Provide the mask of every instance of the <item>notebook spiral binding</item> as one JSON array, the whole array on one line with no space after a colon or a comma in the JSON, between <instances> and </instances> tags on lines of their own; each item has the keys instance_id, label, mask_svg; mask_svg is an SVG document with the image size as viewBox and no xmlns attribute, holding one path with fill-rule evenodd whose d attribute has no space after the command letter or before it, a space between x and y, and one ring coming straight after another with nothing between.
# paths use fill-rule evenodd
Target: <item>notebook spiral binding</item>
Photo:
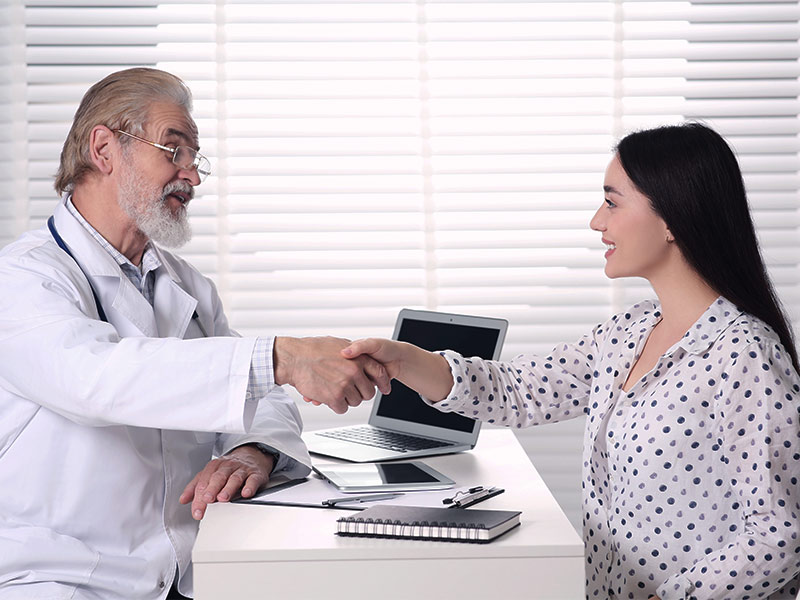
<instances>
[{"instance_id":1,"label":"notebook spiral binding","mask_svg":"<svg viewBox=\"0 0 800 600\"><path fill-rule=\"evenodd\" d=\"M394 538L471 542L484 542L488 540L487 530L482 523L472 524L452 522L423 521L419 522L404 523L398 520L389 520L353 517L346 517L337 520L337 533L342 536L363 536L387 538Z\"/></svg>"}]
</instances>

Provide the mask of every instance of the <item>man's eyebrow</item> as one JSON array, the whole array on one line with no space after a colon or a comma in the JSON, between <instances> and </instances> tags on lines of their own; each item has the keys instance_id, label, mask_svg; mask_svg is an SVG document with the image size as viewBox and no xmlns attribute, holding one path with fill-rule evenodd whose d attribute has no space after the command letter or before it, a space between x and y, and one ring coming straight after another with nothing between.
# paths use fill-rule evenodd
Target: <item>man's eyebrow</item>
<instances>
[{"instance_id":1,"label":"man's eyebrow","mask_svg":"<svg viewBox=\"0 0 800 600\"><path fill-rule=\"evenodd\" d=\"M603 189L605 193L611 193L622 196L623 194L617 190L617 189L612 186L605 185L604 184Z\"/></svg>"},{"instance_id":2,"label":"man's eyebrow","mask_svg":"<svg viewBox=\"0 0 800 600\"><path fill-rule=\"evenodd\" d=\"M172 128L168 128L165 133L165 137L176 137L181 139L187 144L192 145L195 149L199 149L196 140L192 138L184 132L180 130Z\"/></svg>"}]
</instances>

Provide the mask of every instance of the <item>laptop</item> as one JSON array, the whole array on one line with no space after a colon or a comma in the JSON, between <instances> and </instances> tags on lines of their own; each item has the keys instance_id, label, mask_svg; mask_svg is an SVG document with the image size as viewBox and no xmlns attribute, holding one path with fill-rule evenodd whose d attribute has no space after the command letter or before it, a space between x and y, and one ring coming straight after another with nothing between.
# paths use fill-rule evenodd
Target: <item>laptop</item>
<instances>
[{"instance_id":1,"label":"laptop","mask_svg":"<svg viewBox=\"0 0 800 600\"><path fill-rule=\"evenodd\" d=\"M476 445L481 422L453 413L444 413L424 403L416 392L395 380L392 384L392 391L386 395L378 393L373 402L373 407L367 424L340 427L303 433L303 438L310 452L354 462L373 462L414 458L469 450ZM408 309L403 309L399 313L392 339L411 343L430 351L452 349L467 357L476 356L487 359L499 359L508 324L504 319Z\"/></svg>"}]
</instances>

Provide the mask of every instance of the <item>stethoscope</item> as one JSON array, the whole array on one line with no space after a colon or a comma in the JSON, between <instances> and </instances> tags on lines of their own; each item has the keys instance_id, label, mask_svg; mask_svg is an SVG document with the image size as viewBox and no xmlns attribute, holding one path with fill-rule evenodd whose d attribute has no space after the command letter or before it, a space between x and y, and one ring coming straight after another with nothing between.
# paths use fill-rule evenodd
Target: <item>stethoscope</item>
<instances>
[{"instance_id":1,"label":"stethoscope","mask_svg":"<svg viewBox=\"0 0 800 600\"><path fill-rule=\"evenodd\" d=\"M101 321L105 322L109 322L103 309L99 297L91 283L91 281L83 270L77 260L69 249L56 229L53 215L47 220L47 225L53 238L57 244L76 264L86 277L93 295L96 306L97 312ZM196 322L200 330L204 337L209 337L200 320L197 311L195 310L192 317Z\"/></svg>"}]
</instances>

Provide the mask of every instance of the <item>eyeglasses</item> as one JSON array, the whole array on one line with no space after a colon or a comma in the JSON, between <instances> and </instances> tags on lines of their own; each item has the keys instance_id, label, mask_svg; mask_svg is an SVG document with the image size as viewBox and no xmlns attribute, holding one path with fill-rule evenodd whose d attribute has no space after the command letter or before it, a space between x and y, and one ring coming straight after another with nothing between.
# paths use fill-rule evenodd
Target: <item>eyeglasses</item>
<instances>
[{"instance_id":1,"label":"eyeglasses","mask_svg":"<svg viewBox=\"0 0 800 600\"><path fill-rule=\"evenodd\" d=\"M204 181L206 177L210 174L210 163L208 159L192 148L182 145L172 148L153 142L121 130L116 130L117 133L123 134L132 138L168 152L172 154L172 162L177 166L182 169L188 170L193 169L197 171L200 182Z\"/></svg>"}]
</instances>

